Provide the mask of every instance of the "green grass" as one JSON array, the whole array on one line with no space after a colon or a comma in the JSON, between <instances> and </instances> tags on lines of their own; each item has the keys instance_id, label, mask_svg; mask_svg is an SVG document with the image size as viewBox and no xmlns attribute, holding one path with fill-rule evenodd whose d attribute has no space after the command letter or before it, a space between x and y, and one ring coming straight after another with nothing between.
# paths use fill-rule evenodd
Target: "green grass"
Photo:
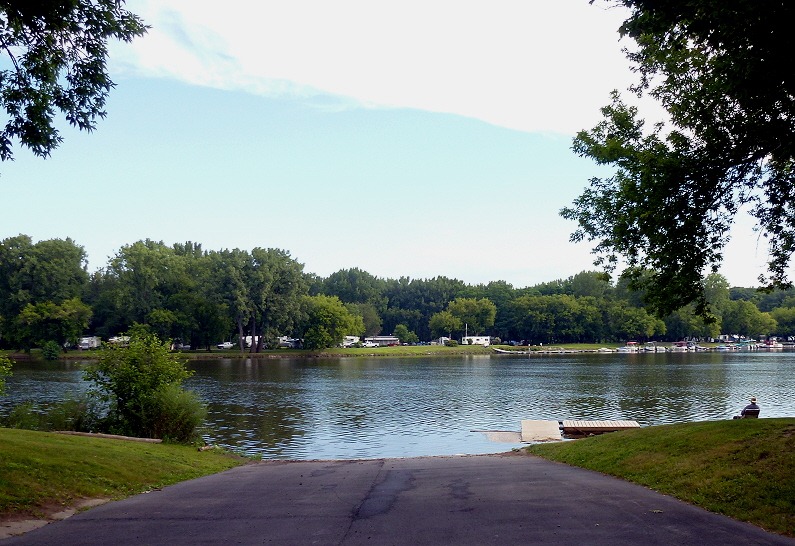
<instances>
[{"instance_id":1,"label":"green grass","mask_svg":"<svg viewBox=\"0 0 795 546\"><path fill-rule=\"evenodd\" d=\"M40 515L42 508L55 505L68 506L81 498L108 498L117 499L201 476L219 472L245 463L247 459L217 450L198 451L195 447L181 445L145 443L64 435L13 429L0 428L0 517L19 514Z\"/></svg>"},{"instance_id":2,"label":"green grass","mask_svg":"<svg viewBox=\"0 0 795 546\"><path fill-rule=\"evenodd\" d=\"M526 448L528 452L546 458L620 477L709 510L758 525L764 529L795 537L795 418L737 420L669 425L617 432L569 442L536 445Z\"/></svg>"}]
</instances>

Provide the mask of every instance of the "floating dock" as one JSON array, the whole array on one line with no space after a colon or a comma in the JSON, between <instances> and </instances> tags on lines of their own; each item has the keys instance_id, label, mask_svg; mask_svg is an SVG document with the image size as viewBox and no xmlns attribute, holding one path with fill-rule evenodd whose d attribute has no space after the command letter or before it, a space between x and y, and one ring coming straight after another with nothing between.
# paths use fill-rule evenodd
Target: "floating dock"
<instances>
[{"instance_id":1,"label":"floating dock","mask_svg":"<svg viewBox=\"0 0 795 546\"><path fill-rule=\"evenodd\" d=\"M640 428L639 422L624 420L567 420L562 421L543 420L521 420L521 442L526 443L557 441L563 440L563 435L578 437L592 435L621 430Z\"/></svg>"},{"instance_id":2,"label":"floating dock","mask_svg":"<svg viewBox=\"0 0 795 546\"><path fill-rule=\"evenodd\" d=\"M596 421L574 420L565 420L561 423L564 434L576 435L578 436L596 434L641 427L637 421L620 420L600 420Z\"/></svg>"}]
</instances>

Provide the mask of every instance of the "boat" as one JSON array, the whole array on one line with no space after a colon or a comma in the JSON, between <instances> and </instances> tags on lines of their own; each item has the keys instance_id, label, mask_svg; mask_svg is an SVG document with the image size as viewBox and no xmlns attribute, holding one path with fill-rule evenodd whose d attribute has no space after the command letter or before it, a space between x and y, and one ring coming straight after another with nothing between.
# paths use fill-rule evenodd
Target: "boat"
<instances>
[{"instance_id":1,"label":"boat","mask_svg":"<svg viewBox=\"0 0 795 546\"><path fill-rule=\"evenodd\" d=\"M617 348L617 352L628 353L634 353L639 352L639 347L637 342L627 342L625 346Z\"/></svg>"}]
</instances>

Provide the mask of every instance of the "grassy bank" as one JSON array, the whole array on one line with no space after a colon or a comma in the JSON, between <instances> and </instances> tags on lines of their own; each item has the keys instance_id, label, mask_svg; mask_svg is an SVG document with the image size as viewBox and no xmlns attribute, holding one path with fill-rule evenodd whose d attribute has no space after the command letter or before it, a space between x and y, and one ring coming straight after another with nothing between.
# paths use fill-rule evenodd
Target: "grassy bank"
<instances>
[{"instance_id":1,"label":"grassy bank","mask_svg":"<svg viewBox=\"0 0 795 546\"><path fill-rule=\"evenodd\" d=\"M247 459L214 450L200 452L193 446L142 443L0 428L0 517L22 514L40 515L55 506L67 506L83 498L121 498L189 479L222 471L244 463Z\"/></svg>"},{"instance_id":2,"label":"grassy bank","mask_svg":"<svg viewBox=\"0 0 795 546\"><path fill-rule=\"evenodd\" d=\"M550 459L598 471L631 481L712 511L755 524L765 529L790 536L795 535L795 418L722 421L651 427L637 430L617 432L570 442L530 446L529 452Z\"/></svg>"},{"instance_id":3,"label":"grassy bank","mask_svg":"<svg viewBox=\"0 0 795 546\"><path fill-rule=\"evenodd\" d=\"M241 352L237 349L225 350L214 349L210 351L202 350L180 351L187 359L198 359L251 358L258 359L281 358L323 358L384 356L395 357L479 355L495 354L491 348L477 345L472 345L452 347L427 345L425 346L403 346L368 348L331 348L320 351L314 351L291 349L266 350L260 353ZM92 360L98 357L98 351L79 351L75 350L61 354L59 359L68 360ZM27 354L9 351L0 352L6 354L13 360L43 360L39 350L33 350L31 354Z\"/></svg>"}]
</instances>

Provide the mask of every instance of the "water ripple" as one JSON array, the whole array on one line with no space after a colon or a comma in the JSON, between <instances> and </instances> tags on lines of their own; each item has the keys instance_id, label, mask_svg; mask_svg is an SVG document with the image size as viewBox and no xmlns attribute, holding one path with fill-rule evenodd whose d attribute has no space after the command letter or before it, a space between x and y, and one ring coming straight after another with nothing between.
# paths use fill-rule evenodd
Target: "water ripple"
<instances>
[{"instance_id":1,"label":"water ripple","mask_svg":"<svg viewBox=\"0 0 795 546\"><path fill-rule=\"evenodd\" d=\"M509 444L491 442L476 430L518 431L521 419L631 419L646 425L732 418L751 396L759 396L764 417L795 415L791 394L795 389L795 352L778 353L702 354L570 355L525 358L504 357L405 359L267 360L220 360L191 362L196 374L186 383L208 402L209 413L204 433L207 441L268 458L363 458L499 452L511 449ZM82 392L86 386L81 380L79 367L58 364L43 367L21 364L9 381L9 396L0 399L0 413L7 412L12 405L27 398L46 404L62 399L67 392Z\"/></svg>"}]
</instances>

